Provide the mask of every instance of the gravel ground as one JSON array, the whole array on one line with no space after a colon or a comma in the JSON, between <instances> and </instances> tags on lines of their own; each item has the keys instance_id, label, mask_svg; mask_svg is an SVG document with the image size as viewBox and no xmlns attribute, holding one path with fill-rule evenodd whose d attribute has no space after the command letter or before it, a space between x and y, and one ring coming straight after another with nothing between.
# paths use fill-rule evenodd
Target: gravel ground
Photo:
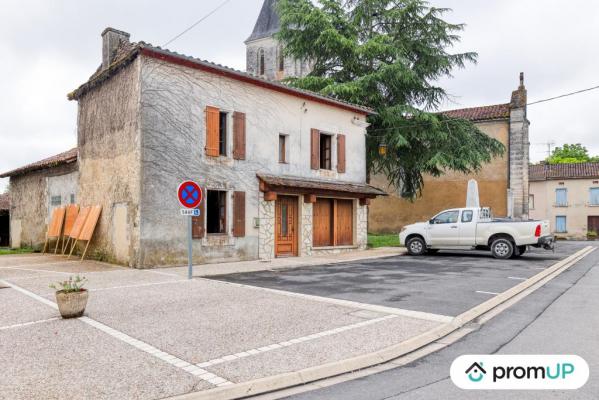
<instances>
[{"instance_id":1,"label":"gravel ground","mask_svg":"<svg viewBox=\"0 0 599 400\"><path fill-rule=\"evenodd\" d=\"M0 331L0 363L3 367L0 376L0 399L12 400L27 399L154 399L185 393L194 390L205 390L211 388L210 384L200 381L189 374L119 341L77 320L65 321L61 320L12 330Z\"/></svg>"},{"instance_id":2,"label":"gravel ground","mask_svg":"<svg viewBox=\"0 0 599 400\"><path fill-rule=\"evenodd\" d=\"M59 312L12 289L0 289L0 303L1 307L0 318L0 328L8 326L30 322L57 317Z\"/></svg>"}]
</instances>

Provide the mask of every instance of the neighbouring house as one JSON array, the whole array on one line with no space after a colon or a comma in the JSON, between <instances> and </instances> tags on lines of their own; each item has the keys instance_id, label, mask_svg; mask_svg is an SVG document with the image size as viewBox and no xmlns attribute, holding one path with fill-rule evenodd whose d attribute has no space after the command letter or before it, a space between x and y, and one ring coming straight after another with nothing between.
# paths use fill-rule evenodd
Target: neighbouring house
<instances>
[{"instance_id":1,"label":"neighbouring house","mask_svg":"<svg viewBox=\"0 0 599 400\"><path fill-rule=\"evenodd\" d=\"M75 148L66 152L35 162L0 175L3 178L10 177L10 194L11 198L10 209L10 246L14 248L25 246L40 248L45 239L47 225L54 208L59 206L76 202L78 193L78 182L77 149Z\"/></svg>"},{"instance_id":2,"label":"neighbouring house","mask_svg":"<svg viewBox=\"0 0 599 400\"><path fill-rule=\"evenodd\" d=\"M347 251L366 248L367 242L368 203L385 192L366 184L365 121L370 109L337 100L140 42L130 43L128 33L108 28L103 32L102 64L87 82L67 96L78 103L78 150L73 167L77 173L76 201L83 205L102 204L103 210L90 248L105 259L134 267L184 264L187 259L187 219L181 215L176 193L180 182L191 178L201 184L204 194L199 217L193 217L193 253L195 263L262 259ZM26 174L7 173L15 190L14 221L19 221L21 242L39 240L47 216L48 190L41 180L47 174L58 175L53 168ZM38 210L25 211L36 205L23 204L32 195L40 196ZM27 179L38 179L37 189L28 184Z\"/></svg>"},{"instance_id":3,"label":"neighbouring house","mask_svg":"<svg viewBox=\"0 0 599 400\"><path fill-rule=\"evenodd\" d=\"M506 152L503 156L497 157L481 168L479 172L471 174L448 172L440 177L424 176L424 185L421 197L412 202L401 197L397 188L391 186L385 176L379 175L372 177L370 183L384 190L389 194L388 198L374 200L370 208L369 221L369 231L377 233L397 233L404 226L415 222L428 220L437 213L445 209L466 206L468 180L475 178L478 182L481 205L492 207L495 216L505 216L509 214L516 218L528 218L528 210L529 122L527 118L527 92L524 85L523 74L520 74L520 86L513 93L509 103L445 111L444 114L452 118L466 119L472 122L483 132L504 144Z\"/></svg>"},{"instance_id":4,"label":"neighbouring house","mask_svg":"<svg viewBox=\"0 0 599 400\"><path fill-rule=\"evenodd\" d=\"M599 163L595 162L559 164L552 165L546 164L531 165L529 169L530 190L529 199L530 217L537 219L546 219L550 221L553 232L559 237L571 239L585 239L589 232L599 233Z\"/></svg>"},{"instance_id":5,"label":"neighbouring house","mask_svg":"<svg viewBox=\"0 0 599 400\"><path fill-rule=\"evenodd\" d=\"M0 194L0 247L8 247L10 243L10 208L10 200L9 193Z\"/></svg>"}]
</instances>

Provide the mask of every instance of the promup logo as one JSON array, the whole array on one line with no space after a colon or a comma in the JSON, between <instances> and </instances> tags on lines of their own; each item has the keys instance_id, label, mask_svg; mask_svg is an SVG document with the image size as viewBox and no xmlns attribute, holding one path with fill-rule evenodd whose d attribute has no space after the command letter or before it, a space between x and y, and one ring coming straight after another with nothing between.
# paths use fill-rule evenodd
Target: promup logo
<instances>
[{"instance_id":1,"label":"promup logo","mask_svg":"<svg viewBox=\"0 0 599 400\"><path fill-rule=\"evenodd\" d=\"M455 385L463 389L518 389L522 390L559 389L578 389L585 384L589 376L588 364L581 357L573 355L469 355L459 357L452 363L450 372L451 378Z\"/></svg>"},{"instance_id":2,"label":"promup logo","mask_svg":"<svg viewBox=\"0 0 599 400\"><path fill-rule=\"evenodd\" d=\"M464 372L468 375L469 380L473 382L480 382L484 377L486 373L487 373L483 367L483 363L475 362Z\"/></svg>"}]
</instances>

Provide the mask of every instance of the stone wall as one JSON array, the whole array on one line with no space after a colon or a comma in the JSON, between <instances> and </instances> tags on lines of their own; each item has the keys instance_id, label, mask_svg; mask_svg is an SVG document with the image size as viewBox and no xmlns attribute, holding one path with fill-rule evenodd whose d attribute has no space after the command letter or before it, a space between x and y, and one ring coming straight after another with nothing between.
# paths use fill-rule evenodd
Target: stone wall
<instances>
[{"instance_id":1,"label":"stone wall","mask_svg":"<svg viewBox=\"0 0 599 400\"><path fill-rule=\"evenodd\" d=\"M529 157L529 122L526 117L526 108L520 108L512 109L510 113L510 180L509 184L513 197L513 217L527 219L529 213L528 206L529 188L528 175L530 158Z\"/></svg>"},{"instance_id":2,"label":"stone wall","mask_svg":"<svg viewBox=\"0 0 599 400\"><path fill-rule=\"evenodd\" d=\"M50 205L50 195L59 195L66 200L70 198L70 194L77 185L77 164L73 163L60 166L32 172L17 176L11 177L10 182L11 204L10 217L11 247L16 248L24 246L29 246L40 250L46 238L47 226L50 220L52 209ZM51 191L48 183L49 182L62 182L64 186L51 185Z\"/></svg>"},{"instance_id":3,"label":"stone wall","mask_svg":"<svg viewBox=\"0 0 599 400\"><path fill-rule=\"evenodd\" d=\"M258 252L260 260L272 260L275 256L275 201L265 201L264 198L263 193L260 193L259 224L259 247Z\"/></svg>"},{"instance_id":4,"label":"stone wall","mask_svg":"<svg viewBox=\"0 0 599 400\"><path fill-rule=\"evenodd\" d=\"M111 78L84 95L79 99L78 130L80 185L79 203L83 205L102 205L103 209L90 248L91 253L97 257L108 261L133 266L138 265L140 211L139 204L141 180L140 176L141 168L140 155L141 141L139 120L140 94L139 76L140 62L136 60Z\"/></svg>"},{"instance_id":5,"label":"stone wall","mask_svg":"<svg viewBox=\"0 0 599 400\"><path fill-rule=\"evenodd\" d=\"M301 222L300 253L301 256L308 256L312 255L313 241L313 203L305 203L300 197L300 210L301 214L300 219Z\"/></svg>"},{"instance_id":6,"label":"stone wall","mask_svg":"<svg viewBox=\"0 0 599 400\"><path fill-rule=\"evenodd\" d=\"M279 71L279 56L281 49L279 42L273 38L265 38L247 43L246 52L246 69L248 73L255 75L259 75L259 54L260 50L264 50L265 60L265 78L272 80L281 80L288 77L301 77L305 76L311 72L312 68L309 62L297 60L290 57L285 57L283 71Z\"/></svg>"}]
</instances>

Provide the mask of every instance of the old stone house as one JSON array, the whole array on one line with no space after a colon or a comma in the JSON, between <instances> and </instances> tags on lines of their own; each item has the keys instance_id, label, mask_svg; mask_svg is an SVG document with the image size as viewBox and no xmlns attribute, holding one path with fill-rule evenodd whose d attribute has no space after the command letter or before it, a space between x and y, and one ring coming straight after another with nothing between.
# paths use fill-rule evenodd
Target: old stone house
<instances>
[{"instance_id":1,"label":"old stone house","mask_svg":"<svg viewBox=\"0 0 599 400\"><path fill-rule=\"evenodd\" d=\"M527 118L527 93L521 73L519 87L513 92L509 103L453 110L444 112L449 117L469 120L475 124L481 131L503 143L507 152L484 166L477 173L467 174L448 172L440 177L424 176L424 185L421 197L412 202L399 196L397 188L390 186L385 176L373 176L370 183L390 194L388 198L374 200L371 206L369 215L370 231L380 233L399 232L403 226L419 221L425 221L446 208L465 207L468 181L475 178L478 182L481 205L492 207L495 216L505 216L509 214L516 218L528 218L528 210L529 122Z\"/></svg>"},{"instance_id":2,"label":"old stone house","mask_svg":"<svg viewBox=\"0 0 599 400\"><path fill-rule=\"evenodd\" d=\"M78 182L77 149L75 148L68 151L27 165L2 174L2 178L10 177L10 192L12 200L10 204L10 246L14 248L25 246L40 248L45 239L46 228L54 208L67 204L76 203L78 198Z\"/></svg>"},{"instance_id":3,"label":"old stone house","mask_svg":"<svg viewBox=\"0 0 599 400\"><path fill-rule=\"evenodd\" d=\"M92 246L93 250L108 260L137 267L183 264L186 260L186 219L181 216L176 194L178 185L185 179L195 180L203 187L205 199L201 206L201 216L193 219L194 261L198 263L305 255L365 248L367 243L367 206L370 200L383 192L366 184L365 121L371 110L173 52L143 42L131 43L127 33L108 28L103 32L102 65L87 82L68 95L78 102L77 202L84 205L101 204L103 209ZM19 220L21 241L36 241L44 227L42 221L47 217L45 205L33 213L15 212L14 225ZM32 188L21 175L8 173L20 199ZM45 174L59 175L53 168L34 176L39 180Z\"/></svg>"},{"instance_id":4,"label":"old stone house","mask_svg":"<svg viewBox=\"0 0 599 400\"><path fill-rule=\"evenodd\" d=\"M590 162L586 163L559 164L555 165L541 164L530 166L530 188L529 201L530 217L537 219L546 219L550 221L552 230L559 237L571 239L585 239L589 232L599 233L599 163Z\"/></svg>"}]
</instances>

